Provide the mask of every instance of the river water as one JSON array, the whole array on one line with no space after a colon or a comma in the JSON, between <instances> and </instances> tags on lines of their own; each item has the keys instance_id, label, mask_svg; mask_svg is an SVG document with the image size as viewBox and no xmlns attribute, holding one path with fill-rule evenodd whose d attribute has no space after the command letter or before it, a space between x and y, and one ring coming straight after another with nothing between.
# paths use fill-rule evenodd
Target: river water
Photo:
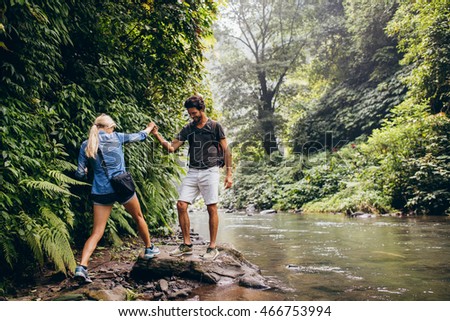
<instances>
[{"instance_id":1,"label":"river water","mask_svg":"<svg viewBox=\"0 0 450 321\"><path fill-rule=\"evenodd\" d=\"M450 217L404 217L350 218L342 215L322 214L303 214L283 213L248 216L244 213L220 213L220 223L217 243L230 243L250 261L259 266L263 275L278 280L284 290L270 291L260 291L244 289L236 286L225 287L207 286L195 292L203 300L290 300L294 301L331 300L393 300L400 301L421 300L450 300ZM204 212L190 213L192 228L206 238L209 238L208 223L208 214Z\"/></svg>"}]
</instances>

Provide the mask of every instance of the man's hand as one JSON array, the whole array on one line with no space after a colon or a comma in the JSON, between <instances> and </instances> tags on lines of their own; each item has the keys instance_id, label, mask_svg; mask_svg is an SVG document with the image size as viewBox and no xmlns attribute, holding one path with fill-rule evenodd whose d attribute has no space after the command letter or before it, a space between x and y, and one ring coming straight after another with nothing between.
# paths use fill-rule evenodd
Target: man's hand
<instances>
[{"instance_id":1,"label":"man's hand","mask_svg":"<svg viewBox=\"0 0 450 321\"><path fill-rule=\"evenodd\" d=\"M156 124L153 128L153 131L152 129L151 134L153 134L155 137L158 133L158 127Z\"/></svg>"},{"instance_id":2,"label":"man's hand","mask_svg":"<svg viewBox=\"0 0 450 321\"><path fill-rule=\"evenodd\" d=\"M224 183L225 189L228 189L232 187L232 183L233 184L231 175L227 175L225 178L225 182Z\"/></svg>"}]
</instances>

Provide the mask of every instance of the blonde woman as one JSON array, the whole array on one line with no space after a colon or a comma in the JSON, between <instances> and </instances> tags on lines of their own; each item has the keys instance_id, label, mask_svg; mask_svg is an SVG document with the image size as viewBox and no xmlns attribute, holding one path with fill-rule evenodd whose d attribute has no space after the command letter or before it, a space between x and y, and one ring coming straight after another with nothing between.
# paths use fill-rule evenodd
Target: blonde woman
<instances>
[{"instance_id":1,"label":"blonde woman","mask_svg":"<svg viewBox=\"0 0 450 321\"><path fill-rule=\"evenodd\" d=\"M143 141L154 128L154 124L150 123L145 129L137 133L128 134L115 132L116 124L110 116L103 114L96 118L90 130L88 140L84 141L81 146L78 161L78 167L76 173L77 179L85 179L87 176L87 166L89 161L91 161L94 177L91 193L91 198L93 202L93 229L91 234L84 246L80 263L76 268L75 273L75 279L82 283L91 283L92 281L88 274L88 266L89 260L98 243L102 237L113 206L116 201L122 204L127 212L130 213L137 224L139 234L145 245L144 258L149 259L160 253L159 249L151 243L150 235L147 224L143 217L139 202L136 194L121 196L116 194L110 183L110 178L125 172L125 167L124 154L122 148L123 144Z\"/></svg>"}]
</instances>

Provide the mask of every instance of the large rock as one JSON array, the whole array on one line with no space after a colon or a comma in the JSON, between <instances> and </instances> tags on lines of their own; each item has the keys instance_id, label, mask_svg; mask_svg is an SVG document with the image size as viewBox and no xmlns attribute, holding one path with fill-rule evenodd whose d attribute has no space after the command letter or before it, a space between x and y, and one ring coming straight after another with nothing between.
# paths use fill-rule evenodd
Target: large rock
<instances>
[{"instance_id":1,"label":"large rock","mask_svg":"<svg viewBox=\"0 0 450 321\"><path fill-rule=\"evenodd\" d=\"M206 260L200 256L206 252L206 246L194 246L193 255L178 257L171 257L167 252L163 252L153 259L147 260L140 257L133 267L130 276L137 281L150 281L165 278L177 277L199 281L203 283L216 284L228 284L235 283L247 287L261 289L267 289L271 287L261 274L259 268L245 259L242 254L229 245L223 244L218 247L220 254L214 261Z\"/></svg>"}]
</instances>

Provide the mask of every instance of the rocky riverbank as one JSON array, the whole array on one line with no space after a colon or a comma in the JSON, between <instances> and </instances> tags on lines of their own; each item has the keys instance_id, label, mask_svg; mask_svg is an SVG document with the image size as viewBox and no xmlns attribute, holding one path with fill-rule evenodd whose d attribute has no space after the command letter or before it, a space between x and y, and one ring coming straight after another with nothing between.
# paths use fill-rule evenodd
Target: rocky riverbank
<instances>
[{"instance_id":1,"label":"rocky riverbank","mask_svg":"<svg viewBox=\"0 0 450 321\"><path fill-rule=\"evenodd\" d=\"M16 290L16 294L5 298L9 300L31 301L36 300L44 301L57 300L93 300L114 301L137 300L202 300L202 288L208 288L211 292L211 286L227 290L241 288L267 293L279 288L277 280L265 278L261 273L258 267L245 259L241 253L228 244L220 244L218 248L220 252L219 256L213 261L204 260L201 256L206 250L207 244L197 235L193 233L194 252L192 256L172 257L167 254L176 247L180 240L174 239L164 239L154 240L160 249L161 254L151 260L144 260L142 256L142 247L139 240L130 240L119 249L100 248L95 252L89 270L93 284L79 285L70 276L46 274L37 280L34 286ZM268 299L273 299L274 295L257 295L261 300Z\"/></svg>"}]
</instances>

